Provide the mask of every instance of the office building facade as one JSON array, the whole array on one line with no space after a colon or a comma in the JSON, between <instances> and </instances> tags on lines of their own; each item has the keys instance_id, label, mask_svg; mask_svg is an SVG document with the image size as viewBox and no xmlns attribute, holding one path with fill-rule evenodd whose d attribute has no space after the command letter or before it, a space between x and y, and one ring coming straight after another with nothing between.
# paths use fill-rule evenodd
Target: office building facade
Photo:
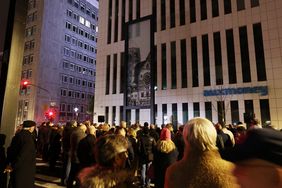
<instances>
[{"instance_id":1,"label":"office building facade","mask_svg":"<svg viewBox=\"0 0 282 188\"><path fill-rule=\"evenodd\" d=\"M234 1L228 0L188 0L106 0L100 2L99 42L98 42L96 86L94 109L94 120L98 121L98 116L104 116L107 123L114 124L119 124L120 120L126 120L131 123L155 122L159 126L165 123L172 122L175 126L186 123L190 118L199 116L207 118L214 122L222 121L228 124L242 122L249 117L255 117L259 119L262 125L270 123L278 129L282 129L282 79L281 75L282 65L282 2L278 0L269 1L263 0L238 0ZM138 109L124 110L124 85L126 81L124 77L125 55L125 24L151 14L155 20L152 30L154 30L154 47L155 58L153 62L156 66L154 86L155 90L154 119L150 118L150 109Z\"/></svg>"},{"instance_id":2,"label":"office building facade","mask_svg":"<svg viewBox=\"0 0 282 188\"><path fill-rule=\"evenodd\" d=\"M51 120L57 122L66 122L74 119L83 120L92 118L93 101L95 86L95 68L97 47L96 49L98 26L98 8L96 0L95 5L86 0L41 1L37 0L28 0L25 30L24 48L22 65L21 84L19 95L16 124L18 124L27 119L32 119L37 122L41 122ZM23 88L24 81L28 82L27 86Z\"/></svg>"}]
</instances>

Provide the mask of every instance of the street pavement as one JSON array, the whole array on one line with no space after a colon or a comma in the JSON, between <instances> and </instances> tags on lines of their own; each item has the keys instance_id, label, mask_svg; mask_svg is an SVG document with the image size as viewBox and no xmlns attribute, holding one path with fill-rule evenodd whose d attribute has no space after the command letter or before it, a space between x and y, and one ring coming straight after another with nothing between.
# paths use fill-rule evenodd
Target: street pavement
<instances>
[{"instance_id":1,"label":"street pavement","mask_svg":"<svg viewBox=\"0 0 282 188\"><path fill-rule=\"evenodd\" d=\"M53 170L50 170L49 167L48 163L44 162L41 158L37 158L36 161L36 168L35 183L35 187L38 188L63 188L66 186L61 186L60 183L60 170L59 166L55 166L57 167Z\"/></svg>"}]
</instances>

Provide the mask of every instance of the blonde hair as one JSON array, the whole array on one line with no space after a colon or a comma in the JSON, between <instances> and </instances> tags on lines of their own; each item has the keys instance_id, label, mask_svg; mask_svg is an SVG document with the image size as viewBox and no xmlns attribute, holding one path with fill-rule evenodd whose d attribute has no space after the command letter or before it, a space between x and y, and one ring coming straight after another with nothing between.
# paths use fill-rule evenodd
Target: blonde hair
<instances>
[{"instance_id":1,"label":"blonde hair","mask_svg":"<svg viewBox=\"0 0 282 188\"><path fill-rule=\"evenodd\" d=\"M175 148L176 150L176 147L173 141L171 140L158 140L157 145L156 147L158 148L156 149L164 153L168 153L174 150Z\"/></svg>"},{"instance_id":2,"label":"blonde hair","mask_svg":"<svg viewBox=\"0 0 282 188\"><path fill-rule=\"evenodd\" d=\"M183 132L183 136L186 146L187 144L192 148L190 149L195 149L200 151L204 151L217 149L216 144L217 133L215 128L213 124L208 119L204 118L196 117L198 118L194 118L187 122L184 128Z\"/></svg>"}]
</instances>

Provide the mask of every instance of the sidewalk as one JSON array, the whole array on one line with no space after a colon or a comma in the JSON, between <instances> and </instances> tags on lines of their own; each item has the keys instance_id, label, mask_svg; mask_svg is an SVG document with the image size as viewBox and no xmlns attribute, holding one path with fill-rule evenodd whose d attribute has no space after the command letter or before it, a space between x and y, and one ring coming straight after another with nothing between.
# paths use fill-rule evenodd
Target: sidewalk
<instances>
[{"instance_id":1,"label":"sidewalk","mask_svg":"<svg viewBox=\"0 0 282 188\"><path fill-rule=\"evenodd\" d=\"M51 172L49 168L48 163L44 162L41 158L36 158L36 168L35 183L35 187L38 188L64 188L64 186L60 186L60 169L58 168L55 170Z\"/></svg>"}]
</instances>

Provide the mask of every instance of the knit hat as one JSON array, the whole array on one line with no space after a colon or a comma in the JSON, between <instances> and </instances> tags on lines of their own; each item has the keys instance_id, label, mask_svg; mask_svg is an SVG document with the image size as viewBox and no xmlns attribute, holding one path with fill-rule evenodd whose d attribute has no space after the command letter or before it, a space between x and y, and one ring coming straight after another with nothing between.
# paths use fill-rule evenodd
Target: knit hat
<instances>
[{"instance_id":1,"label":"knit hat","mask_svg":"<svg viewBox=\"0 0 282 188\"><path fill-rule=\"evenodd\" d=\"M30 120L27 120L23 122L23 127L26 128L36 126L36 123L35 122Z\"/></svg>"},{"instance_id":2,"label":"knit hat","mask_svg":"<svg viewBox=\"0 0 282 188\"><path fill-rule=\"evenodd\" d=\"M160 140L170 140L171 138L171 133L169 129L167 128L163 128L160 135Z\"/></svg>"}]
</instances>

